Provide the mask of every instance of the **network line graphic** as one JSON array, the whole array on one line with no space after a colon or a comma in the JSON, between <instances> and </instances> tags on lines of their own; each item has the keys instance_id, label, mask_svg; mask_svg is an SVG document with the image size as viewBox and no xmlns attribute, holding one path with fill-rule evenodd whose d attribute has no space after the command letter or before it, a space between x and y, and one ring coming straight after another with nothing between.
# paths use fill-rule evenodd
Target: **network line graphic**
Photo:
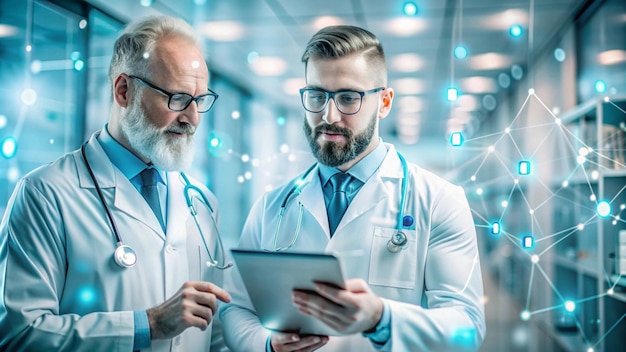
<instances>
[{"instance_id":1,"label":"network line graphic","mask_svg":"<svg viewBox=\"0 0 626 352\"><path fill-rule=\"evenodd\" d=\"M618 268L609 250L619 251L618 236L626 237L626 164L625 160L626 122L625 99L599 98L588 110L574 116L559 113L548 108L534 90L530 89L527 96L513 118L484 135L467 137L461 131L450 134L450 154L453 159L452 172L447 177L465 188L475 220L478 236L488 236L488 244L496 250L505 247L513 250L515 258L527 264L529 274L516 279L525 279L525 303L519 319L525 321L551 314L569 322L568 329L580 335L582 348L592 352L621 324L626 324L626 309L616 313L621 315L611 321L601 321L602 313L589 322L589 316L581 318L584 308L602 310L598 300L616 295L625 303L624 285L626 268ZM581 294L557 276L559 269L555 269L560 262L574 271L597 272L597 284ZM538 299L532 292L542 285L552 298ZM604 324L604 329L593 328L594 324ZM605 120L595 119L601 114Z\"/></svg>"}]
</instances>

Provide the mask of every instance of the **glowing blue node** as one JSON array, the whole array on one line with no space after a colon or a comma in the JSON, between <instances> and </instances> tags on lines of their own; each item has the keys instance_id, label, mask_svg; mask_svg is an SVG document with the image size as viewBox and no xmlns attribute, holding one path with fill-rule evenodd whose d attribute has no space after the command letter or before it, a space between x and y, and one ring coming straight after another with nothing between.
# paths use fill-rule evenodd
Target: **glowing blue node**
<instances>
[{"instance_id":1,"label":"glowing blue node","mask_svg":"<svg viewBox=\"0 0 626 352\"><path fill-rule=\"evenodd\" d=\"M454 52L455 57L459 59L463 59L467 57L468 55L468 49L461 45L459 45L455 47Z\"/></svg>"},{"instance_id":2,"label":"glowing blue node","mask_svg":"<svg viewBox=\"0 0 626 352\"><path fill-rule=\"evenodd\" d=\"M521 320L526 321L528 321L530 319L531 315L529 311L527 310L523 310L520 314L520 316Z\"/></svg>"},{"instance_id":3,"label":"glowing blue node","mask_svg":"<svg viewBox=\"0 0 626 352\"><path fill-rule=\"evenodd\" d=\"M89 287L84 287L86 288L82 288L79 292L79 296L78 298L81 303L85 305L90 305L95 299L95 293L93 289Z\"/></svg>"},{"instance_id":4,"label":"glowing blue node","mask_svg":"<svg viewBox=\"0 0 626 352\"><path fill-rule=\"evenodd\" d=\"M283 116L279 116L278 118L277 116L276 122L278 126L284 126L286 123L286 118Z\"/></svg>"},{"instance_id":5,"label":"glowing blue node","mask_svg":"<svg viewBox=\"0 0 626 352\"><path fill-rule=\"evenodd\" d=\"M600 201L597 205L596 210L599 216L604 218L610 215L612 211L612 208L610 203L606 201Z\"/></svg>"},{"instance_id":6,"label":"glowing blue node","mask_svg":"<svg viewBox=\"0 0 626 352\"><path fill-rule=\"evenodd\" d=\"M408 1L404 3L403 8L403 13L408 16L412 16L416 15L418 11L418 7L417 6L414 2Z\"/></svg>"},{"instance_id":7,"label":"glowing blue node","mask_svg":"<svg viewBox=\"0 0 626 352\"><path fill-rule=\"evenodd\" d=\"M499 222L495 222L491 224L491 233L495 235L501 234L500 233L500 224Z\"/></svg>"},{"instance_id":8,"label":"glowing blue node","mask_svg":"<svg viewBox=\"0 0 626 352\"><path fill-rule=\"evenodd\" d=\"M534 237L532 236L524 236L522 239L522 244L523 248L529 249L534 247Z\"/></svg>"},{"instance_id":9,"label":"glowing blue node","mask_svg":"<svg viewBox=\"0 0 626 352\"><path fill-rule=\"evenodd\" d=\"M461 132L454 132L451 134L450 141L451 145L454 146L462 146L464 140L463 136Z\"/></svg>"},{"instance_id":10,"label":"glowing blue node","mask_svg":"<svg viewBox=\"0 0 626 352\"><path fill-rule=\"evenodd\" d=\"M557 61L561 62L565 61L566 56L566 52L562 49L561 48L557 48L554 52L554 56Z\"/></svg>"},{"instance_id":11,"label":"glowing blue node","mask_svg":"<svg viewBox=\"0 0 626 352\"><path fill-rule=\"evenodd\" d=\"M516 64L514 64L511 68L511 76L516 80L520 80L523 76L523 71L522 67Z\"/></svg>"},{"instance_id":12,"label":"glowing blue node","mask_svg":"<svg viewBox=\"0 0 626 352\"><path fill-rule=\"evenodd\" d=\"M566 310L569 312L573 312L575 310L576 306L575 302L569 300L567 301L566 301L564 305Z\"/></svg>"},{"instance_id":13,"label":"glowing blue node","mask_svg":"<svg viewBox=\"0 0 626 352\"><path fill-rule=\"evenodd\" d=\"M510 27L509 32L511 36L516 38L521 36L522 32L522 27L519 25L514 25Z\"/></svg>"},{"instance_id":14,"label":"glowing blue node","mask_svg":"<svg viewBox=\"0 0 626 352\"><path fill-rule=\"evenodd\" d=\"M74 63L74 69L77 71L81 71L84 67L84 61L80 60L76 60Z\"/></svg>"},{"instance_id":15,"label":"glowing blue node","mask_svg":"<svg viewBox=\"0 0 626 352\"><path fill-rule=\"evenodd\" d=\"M454 345L458 346L462 346L467 348L473 346L475 342L476 334L476 330L473 328L458 328L452 336L452 341Z\"/></svg>"},{"instance_id":16,"label":"glowing blue node","mask_svg":"<svg viewBox=\"0 0 626 352\"><path fill-rule=\"evenodd\" d=\"M447 97L448 101L456 101L458 96L458 92L456 88L449 88L447 91Z\"/></svg>"},{"instance_id":17,"label":"glowing blue node","mask_svg":"<svg viewBox=\"0 0 626 352\"><path fill-rule=\"evenodd\" d=\"M528 175L530 174L531 166L529 161L520 161L518 165L518 173L521 175Z\"/></svg>"},{"instance_id":18,"label":"glowing blue node","mask_svg":"<svg viewBox=\"0 0 626 352\"><path fill-rule=\"evenodd\" d=\"M602 93L606 91L606 84L604 81L600 80L599 80L595 82L594 87L597 92Z\"/></svg>"},{"instance_id":19,"label":"glowing blue node","mask_svg":"<svg viewBox=\"0 0 626 352\"><path fill-rule=\"evenodd\" d=\"M1 143L1 149L2 155L5 159L9 159L13 158L16 154L17 150L17 141L12 137L6 137Z\"/></svg>"},{"instance_id":20,"label":"glowing blue node","mask_svg":"<svg viewBox=\"0 0 626 352\"><path fill-rule=\"evenodd\" d=\"M154 2L154 0L140 0L140 2L141 6L148 7L152 6Z\"/></svg>"},{"instance_id":21,"label":"glowing blue node","mask_svg":"<svg viewBox=\"0 0 626 352\"><path fill-rule=\"evenodd\" d=\"M509 87L511 83L511 79L509 75L505 73L500 73L498 76L498 83L501 87L506 89L507 88Z\"/></svg>"},{"instance_id":22,"label":"glowing blue node","mask_svg":"<svg viewBox=\"0 0 626 352\"><path fill-rule=\"evenodd\" d=\"M257 52L253 51L249 53L247 57L247 60L249 64L253 64L257 62L259 58L259 54Z\"/></svg>"}]
</instances>

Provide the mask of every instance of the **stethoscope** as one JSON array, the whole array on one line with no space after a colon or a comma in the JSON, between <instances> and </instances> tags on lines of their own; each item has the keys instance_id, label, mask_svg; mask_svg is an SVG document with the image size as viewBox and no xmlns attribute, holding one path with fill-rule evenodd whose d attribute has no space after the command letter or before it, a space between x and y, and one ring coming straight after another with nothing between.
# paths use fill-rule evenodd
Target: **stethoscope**
<instances>
[{"instance_id":1,"label":"stethoscope","mask_svg":"<svg viewBox=\"0 0 626 352\"><path fill-rule=\"evenodd\" d=\"M234 265L230 262L226 262L226 257L225 252L217 226L212 214L214 214L213 209L203 192L196 186L192 185L184 173L180 171L180 175L185 182L184 195L189 209L200 235L209 259L205 264L209 267L214 267L221 270L229 268ZM135 251L129 246L124 244L115 220L105 200L98 182L86 156L85 148L86 142L81 147L82 156L88 171L94 183L97 193L104 208L112 228L117 244L113 257L116 264L123 268L132 268L137 262L137 256ZM190 192L193 191L201 196L202 201L210 211L211 224L217 234L216 239L219 248L220 254L223 259L222 264L212 256L207 244L202 229L197 218L197 211L193 203Z\"/></svg>"},{"instance_id":2,"label":"stethoscope","mask_svg":"<svg viewBox=\"0 0 626 352\"><path fill-rule=\"evenodd\" d=\"M401 197L400 206L396 221L396 227L395 231L387 243L387 248L389 252L396 253L407 247L408 240L403 230L408 227L412 226L414 222L414 218L409 215L404 216L404 211L406 203L408 188L407 190L408 167L406 160L400 152L396 152L402 165L403 173L403 177L401 185ZM300 232L303 214L303 204L298 201L299 213L294 235L290 243L285 247L278 247L278 236L283 218L291 199L301 193L303 186L308 183L303 181L308 177L311 172L316 168L315 164L306 170L304 174L293 186L282 201L273 238L273 249L263 249L270 252L278 252L286 250L292 247L296 242Z\"/></svg>"}]
</instances>

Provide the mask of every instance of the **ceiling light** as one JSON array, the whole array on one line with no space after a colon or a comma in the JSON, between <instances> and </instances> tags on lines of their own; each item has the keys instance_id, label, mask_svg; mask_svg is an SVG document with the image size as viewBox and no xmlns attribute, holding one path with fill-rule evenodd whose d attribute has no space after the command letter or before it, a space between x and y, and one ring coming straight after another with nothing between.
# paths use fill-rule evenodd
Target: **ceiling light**
<instances>
[{"instance_id":1,"label":"ceiling light","mask_svg":"<svg viewBox=\"0 0 626 352\"><path fill-rule=\"evenodd\" d=\"M478 109L479 105L477 97L475 95L463 94L458 97L456 104L456 110L467 111L472 111Z\"/></svg>"},{"instance_id":2,"label":"ceiling light","mask_svg":"<svg viewBox=\"0 0 626 352\"><path fill-rule=\"evenodd\" d=\"M415 78L403 78L394 80L390 86L395 90L397 94L409 95L420 94L426 91L424 82L422 80Z\"/></svg>"},{"instance_id":3,"label":"ceiling light","mask_svg":"<svg viewBox=\"0 0 626 352\"><path fill-rule=\"evenodd\" d=\"M399 36L409 36L414 35L425 30L427 26L426 21L420 18L415 18L402 17L398 18L395 18L389 21L383 28L387 28L387 32Z\"/></svg>"},{"instance_id":4,"label":"ceiling light","mask_svg":"<svg viewBox=\"0 0 626 352\"><path fill-rule=\"evenodd\" d=\"M490 16L486 16L484 20L480 21L483 26L488 29L499 30L505 30L509 29L513 25L522 23L523 24L528 22L528 16L526 11L517 9L510 9L495 14Z\"/></svg>"},{"instance_id":5,"label":"ceiling light","mask_svg":"<svg viewBox=\"0 0 626 352\"><path fill-rule=\"evenodd\" d=\"M313 23L313 28L317 31L323 28L328 26L339 25L343 24L343 22L339 17L329 16L321 16L316 19Z\"/></svg>"},{"instance_id":6,"label":"ceiling light","mask_svg":"<svg viewBox=\"0 0 626 352\"><path fill-rule=\"evenodd\" d=\"M506 68L510 66L512 62L511 58L505 55L496 53L484 53L486 54L474 55L468 59L468 67L474 70L493 70Z\"/></svg>"},{"instance_id":7,"label":"ceiling light","mask_svg":"<svg viewBox=\"0 0 626 352\"><path fill-rule=\"evenodd\" d=\"M283 90L284 93L288 95L295 96L299 95L299 89L305 87L306 83L304 79L302 78L291 78L286 80L285 80L282 86Z\"/></svg>"},{"instance_id":8,"label":"ceiling light","mask_svg":"<svg viewBox=\"0 0 626 352\"><path fill-rule=\"evenodd\" d=\"M232 41L236 41L242 39L245 31L243 26L241 23L234 21L215 21L213 22L208 22L204 23L199 26L199 32L207 37L212 40L217 41L221 41L225 42Z\"/></svg>"},{"instance_id":9,"label":"ceiling light","mask_svg":"<svg viewBox=\"0 0 626 352\"><path fill-rule=\"evenodd\" d=\"M390 66L394 71L401 72L416 72L424 67L424 61L421 57L416 54L410 53L405 54L399 54L394 56L390 58Z\"/></svg>"},{"instance_id":10,"label":"ceiling light","mask_svg":"<svg viewBox=\"0 0 626 352\"><path fill-rule=\"evenodd\" d=\"M16 27L10 25L0 24L0 37L8 37L16 35L18 31Z\"/></svg>"},{"instance_id":11,"label":"ceiling light","mask_svg":"<svg viewBox=\"0 0 626 352\"><path fill-rule=\"evenodd\" d=\"M599 53L597 56L597 59L600 64L605 65L611 65L620 63L626 61L626 51L622 50L610 50Z\"/></svg>"},{"instance_id":12,"label":"ceiling light","mask_svg":"<svg viewBox=\"0 0 626 352\"><path fill-rule=\"evenodd\" d=\"M492 92L497 92L498 89L495 82L493 78L478 76L466 78L459 80L461 89L464 92L476 94L480 94Z\"/></svg>"},{"instance_id":13,"label":"ceiling light","mask_svg":"<svg viewBox=\"0 0 626 352\"><path fill-rule=\"evenodd\" d=\"M271 57L259 57L254 63L250 64L252 71L256 74L262 76L275 76L282 75L286 71L287 67L287 63L282 58L276 57Z\"/></svg>"},{"instance_id":14,"label":"ceiling light","mask_svg":"<svg viewBox=\"0 0 626 352\"><path fill-rule=\"evenodd\" d=\"M422 99L416 96L401 96L403 97L398 97L394 99L394 108L396 107L401 112L418 112L424 110L424 103Z\"/></svg>"}]
</instances>

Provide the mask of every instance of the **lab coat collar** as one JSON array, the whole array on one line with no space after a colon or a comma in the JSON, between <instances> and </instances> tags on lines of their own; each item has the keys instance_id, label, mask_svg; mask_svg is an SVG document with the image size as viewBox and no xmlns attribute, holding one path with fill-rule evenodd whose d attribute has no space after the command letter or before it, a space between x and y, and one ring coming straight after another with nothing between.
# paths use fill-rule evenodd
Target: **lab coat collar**
<instances>
[{"instance_id":1,"label":"lab coat collar","mask_svg":"<svg viewBox=\"0 0 626 352\"><path fill-rule=\"evenodd\" d=\"M388 201L389 195L389 191L383 182L388 179L396 179L401 180L403 177L403 171L402 164L393 145L386 143L387 153L383 161L375 174L363 186L352 201L337 228L335 232L337 233L350 222L354 220L381 202ZM327 213L323 197L322 187L318 172L317 165L307 176L304 180L305 184L302 189L299 199L307 210L311 213L319 224L325 231L330 239L330 234Z\"/></svg>"},{"instance_id":2,"label":"lab coat collar","mask_svg":"<svg viewBox=\"0 0 626 352\"><path fill-rule=\"evenodd\" d=\"M97 140L98 131L90 137L85 147L85 152L90 165L96 177L108 207L113 211L112 207L128 214L152 229L160 238L165 239L165 235L156 217L141 195L130 182L112 163ZM75 152L76 162L78 166L79 182L81 188L95 188L94 183L87 169L80 150ZM169 204L177 205L168 200L168 218L173 215ZM168 194L175 193L182 194L182 187L180 191L170 192L168 188ZM112 192L106 190L113 188Z\"/></svg>"}]
</instances>

